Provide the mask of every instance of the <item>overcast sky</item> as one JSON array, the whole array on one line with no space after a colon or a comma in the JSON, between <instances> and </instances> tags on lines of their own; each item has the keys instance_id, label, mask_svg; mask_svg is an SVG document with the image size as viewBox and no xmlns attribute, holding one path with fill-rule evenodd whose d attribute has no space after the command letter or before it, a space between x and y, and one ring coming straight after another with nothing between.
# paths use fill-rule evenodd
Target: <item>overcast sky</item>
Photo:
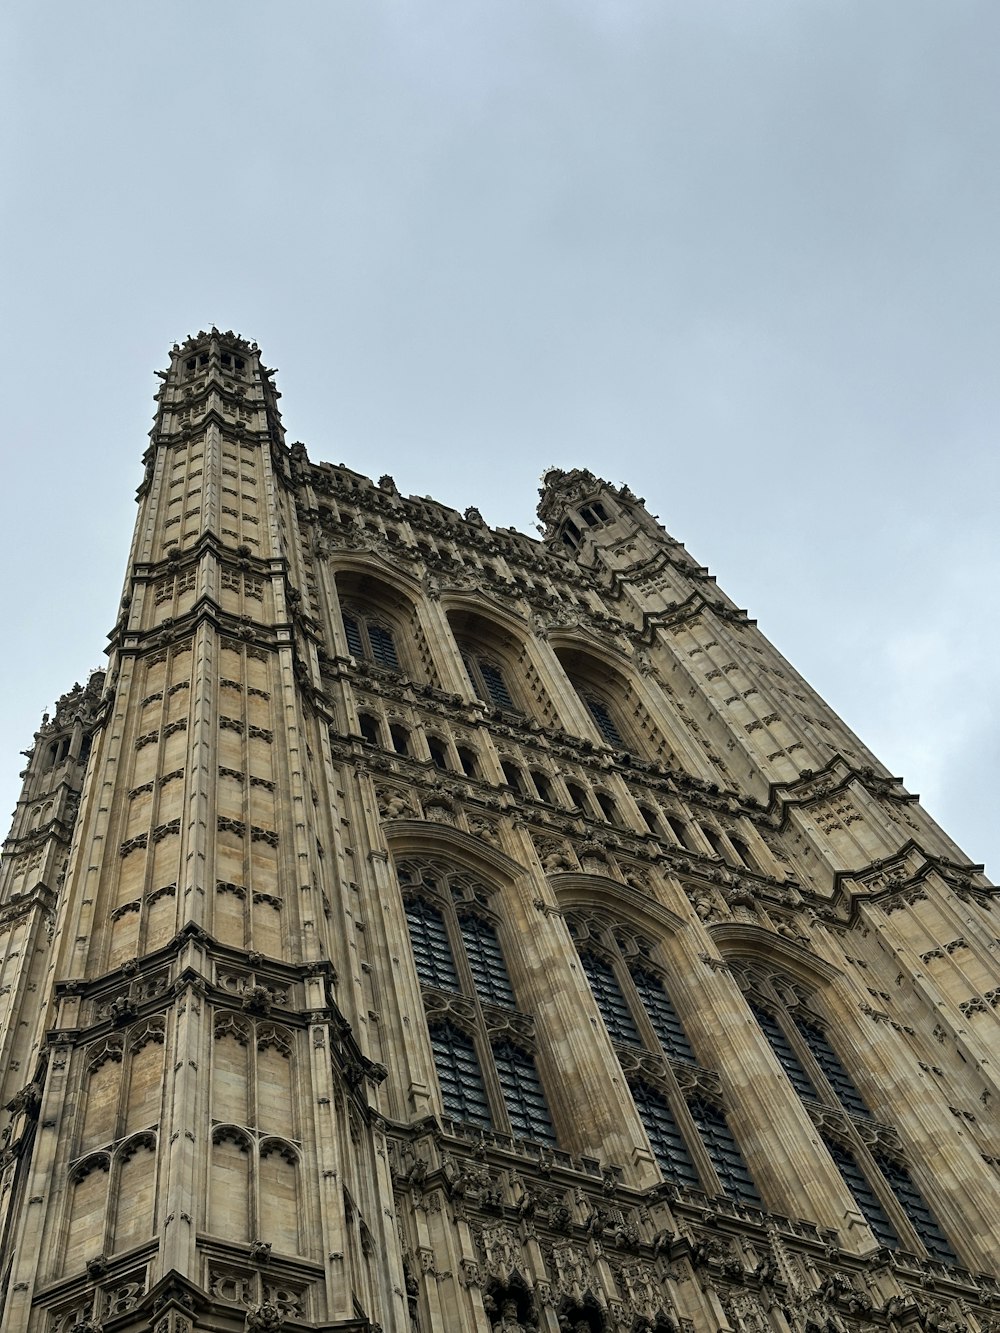
<instances>
[{"instance_id":1,"label":"overcast sky","mask_svg":"<svg viewBox=\"0 0 1000 1333\"><path fill-rule=\"evenodd\" d=\"M462 508L475 503L491 523L533 530L537 482L546 465L586 466L641 493L666 524L975 859L998 869L998 530L1000 7L996 0L522 0L120 3L20 0L6 7L0 54L3 447L0 726L0 819L15 804L22 750L53 698L100 663L121 591L154 389L171 342L214 322L257 340L278 374L286 427L311 453Z\"/></svg>"}]
</instances>

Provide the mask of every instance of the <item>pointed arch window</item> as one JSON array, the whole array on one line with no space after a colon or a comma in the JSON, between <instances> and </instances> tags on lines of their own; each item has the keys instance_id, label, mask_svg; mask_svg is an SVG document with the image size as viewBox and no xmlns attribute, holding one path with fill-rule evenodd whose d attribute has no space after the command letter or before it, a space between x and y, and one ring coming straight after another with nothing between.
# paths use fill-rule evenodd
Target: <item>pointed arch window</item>
<instances>
[{"instance_id":1,"label":"pointed arch window","mask_svg":"<svg viewBox=\"0 0 1000 1333\"><path fill-rule=\"evenodd\" d=\"M663 984L655 974L637 967L631 967L630 973L640 999L663 1049L670 1058L682 1060L694 1064L696 1060L680 1020Z\"/></svg>"},{"instance_id":2,"label":"pointed arch window","mask_svg":"<svg viewBox=\"0 0 1000 1333\"><path fill-rule=\"evenodd\" d=\"M516 1009L516 1003L503 955L496 932L490 924L478 916L465 913L458 916L459 926L475 987L481 1001L512 1009Z\"/></svg>"},{"instance_id":3,"label":"pointed arch window","mask_svg":"<svg viewBox=\"0 0 1000 1333\"><path fill-rule=\"evenodd\" d=\"M630 1083L637 1110L661 1170L668 1180L718 1192L756 1207L764 1206L721 1107L703 1098L685 1102L673 1061L688 1067L682 1076L687 1081L696 1059L681 1020L653 963L650 943L621 926L603 926L598 918L569 918L577 946L580 963L612 1042L623 1047L643 1047L663 1058L662 1088L643 1078ZM714 1177L703 1182L690 1145L701 1140L714 1170ZM618 1053L626 1068L635 1063L635 1054L624 1050ZM589 946L591 940L599 941L601 952Z\"/></svg>"},{"instance_id":4,"label":"pointed arch window","mask_svg":"<svg viewBox=\"0 0 1000 1333\"><path fill-rule=\"evenodd\" d=\"M511 1015L519 1013L516 995L497 930L490 918L490 888L466 871L442 862L409 859L396 864L417 974L432 1012L442 1001L433 992L443 990L460 994L464 1000L462 1017L456 1022L431 1019L429 1030L445 1114L455 1121L538 1142L555 1144L555 1131L531 1045L530 1025L519 1021L517 1041L493 1034L512 1030Z\"/></svg>"},{"instance_id":5,"label":"pointed arch window","mask_svg":"<svg viewBox=\"0 0 1000 1333\"><path fill-rule=\"evenodd\" d=\"M500 665L470 648L463 648L461 654L470 682L479 698L504 711L518 711Z\"/></svg>"},{"instance_id":6,"label":"pointed arch window","mask_svg":"<svg viewBox=\"0 0 1000 1333\"><path fill-rule=\"evenodd\" d=\"M749 970L740 978L744 991L754 991L747 1004L798 1096L804 1100L836 1105L849 1113L847 1137L855 1139L856 1151L821 1134L824 1143L876 1239L888 1248L912 1248L912 1241L901 1240L898 1228L904 1216L930 1255L947 1263L957 1262L950 1243L932 1211L903 1163L877 1150L870 1153L852 1121L866 1122L865 1136L871 1135L874 1117L835 1050L819 1018L803 1009L796 989L784 977ZM900 1222L893 1222L893 1202L901 1211ZM756 995L766 998L766 1006L756 1000Z\"/></svg>"},{"instance_id":7,"label":"pointed arch window","mask_svg":"<svg viewBox=\"0 0 1000 1333\"><path fill-rule=\"evenodd\" d=\"M877 1151L873 1155L876 1166L888 1183L893 1194L931 1256L944 1262L954 1264L958 1262L949 1242L932 1211L904 1165Z\"/></svg>"},{"instance_id":8,"label":"pointed arch window","mask_svg":"<svg viewBox=\"0 0 1000 1333\"><path fill-rule=\"evenodd\" d=\"M406 900L405 907L408 927L418 976L422 984L440 987L449 990L459 990L458 977L443 915L422 897L411 897Z\"/></svg>"},{"instance_id":9,"label":"pointed arch window","mask_svg":"<svg viewBox=\"0 0 1000 1333\"><path fill-rule=\"evenodd\" d=\"M888 1218L876 1192L851 1152L824 1136L823 1141L873 1234L882 1245L894 1250L899 1248L899 1238Z\"/></svg>"},{"instance_id":10,"label":"pointed arch window","mask_svg":"<svg viewBox=\"0 0 1000 1333\"><path fill-rule=\"evenodd\" d=\"M620 732L608 705L591 693L582 693L581 696L588 709L604 740L610 745L619 749L626 748Z\"/></svg>"},{"instance_id":11,"label":"pointed arch window","mask_svg":"<svg viewBox=\"0 0 1000 1333\"><path fill-rule=\"evenodd\" d=\"M401 670L394 635L388 625L371 612L356 608L345 608L343 612L343 624L349 652L356 658L395 671Z\"/></svg>"},{"instance_id":12,"label":"pointed arch window","mask_svg":"<svg viewBox=\"0 0 1000 1333\"><path fill-rule=\"evenodd\" d=\"M589 951L583 951L578 955L599 1011L612 1040L639 1047L642 1043L630 1009L611 965L597 955Z\"/></svg>"}]
</instances>

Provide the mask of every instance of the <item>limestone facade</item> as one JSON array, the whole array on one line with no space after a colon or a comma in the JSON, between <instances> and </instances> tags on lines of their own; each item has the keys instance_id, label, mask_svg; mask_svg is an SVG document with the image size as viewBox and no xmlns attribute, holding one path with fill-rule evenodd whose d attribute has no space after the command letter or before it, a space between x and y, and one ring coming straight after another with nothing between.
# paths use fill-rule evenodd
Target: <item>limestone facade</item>
<instances>
[{"instance_id":1,"label":"limestone facade","mask_svg":"<svg viewBox=\"0 0 1000 1333\"><path fill-rule=\"evenodd\" d=\"M0 1290L4 1329L37 1333L219 1333L349 1329L402 1333L802 1333L1000 1329L1000 1182L997 909L986 879L630 491L578 470L544 476L540 541L325 463L284 440L273 379L254 344L214 329L174 348L159 391L125 587L106 670L65 695L37 732L0 870Z\"/></svg>"}]
</instances>

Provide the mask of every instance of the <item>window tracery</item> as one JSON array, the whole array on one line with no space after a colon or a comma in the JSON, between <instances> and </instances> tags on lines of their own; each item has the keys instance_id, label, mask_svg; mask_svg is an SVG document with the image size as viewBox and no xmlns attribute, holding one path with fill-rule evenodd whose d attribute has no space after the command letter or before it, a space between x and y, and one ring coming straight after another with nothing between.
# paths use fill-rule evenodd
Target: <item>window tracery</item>
<instances>
[{"instance_id":1,"label":"window tracery","mask_svg":"<svg viewBox=\"0 0 1000 1333\"><path fill-rule=\"evenodd\" d=\"M619 1056L654 1155L666 1179L724 1194L758 1208L762 1202L718 1100L718 1079L709 1072L698 1069L695 1055L654 958L652 943L633 930L589 914L571 914L568 920L583 971L612 1042L621 1048ZM706 1150L715 1179L703 1181L689 1144L697 1142ZM637 1048L654 1054L660 1060L636 1059ZM658 1086L651 1080L662 1070Z\"/></svg>"},{"instance_id":2,"label":"window tracery","mask_svg":"<svg viewBox=\"0 0 1000 1333\"><path fill-rule=\"evenodd\" d=\"M491 889L474 875L442 862L409 859L398 862L396 872L401 889L417 974L424 991L431 1042L445 1114L454 1120L553 1145L555 1133L534 1055L532 1020L517 1009L516 995L490 906Z\"/></svg>"},{"instance_id":3,"label":"window tracery","mask_svg":"<svg viewBox=\"0 0 1000 1333\"><path fill-rule=\"evenodd\" d=\"M393 631L386 620L373 609L349 604L342 608L343 625L349 651L356 659L398 672L401 668Z\"/></svg>"},{"instance_id":4,"label":"window tracery","mask_svg":"<svg viewBox=\"0 0 1000 1333\"><path fill-rule=\"evenodd\" d=\"M875 1128L871 1111L840 1058L828 1034L822 1016L814 1010L812 997L806 988L779 973L771 973L747 963L733 967L754 1018L800 1099L836 1107L845 1113L843 1142L823 1133L824 1144L877 1241L891 1249L906 1248L893 1215L893 1202L931 1255L946 1262L956 1262L950 1243L904 1164L879 1149L868 1150L865 1141ZM813 1118L823 1117L818 1106Z\"/></svg>"}]
</instances>

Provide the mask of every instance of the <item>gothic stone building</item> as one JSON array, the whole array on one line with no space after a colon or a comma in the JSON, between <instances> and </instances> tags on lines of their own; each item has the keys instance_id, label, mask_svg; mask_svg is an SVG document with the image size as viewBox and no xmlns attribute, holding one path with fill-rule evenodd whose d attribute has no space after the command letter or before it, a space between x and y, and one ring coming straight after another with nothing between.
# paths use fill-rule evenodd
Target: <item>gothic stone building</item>
<instances>
[{"instance_id":1,"label":"gothic stone building","mask_svg":"<svg viewBox=\"0 0 1000 1333\"><path fill-rule=\"evenodd\" d=\"M826 1333L1000 1329L1000 1186L997 916L985 878L627 488L578 470L545 474L539 541L327 463L284 441L273 380L253 343L214 329L174 348L159 393L125 586L106 669L62 697L35 737L0 876L2 1329L15 1333L220 1333L378 1329L385 1333Z\"/></svg>"}]
</instances>

